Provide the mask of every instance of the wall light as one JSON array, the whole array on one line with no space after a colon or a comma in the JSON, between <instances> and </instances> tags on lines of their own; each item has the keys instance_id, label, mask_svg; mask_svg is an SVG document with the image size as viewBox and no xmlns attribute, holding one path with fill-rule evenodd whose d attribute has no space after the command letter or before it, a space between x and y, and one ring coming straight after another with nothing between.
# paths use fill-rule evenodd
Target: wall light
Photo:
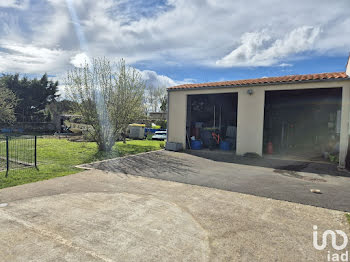
<instances>
[{"instance_id":1,"label":"wall light","mask_svg":"<svg viewBox=\"0 0 350 262\"><path fill-rule=\"evenodd\" d=\"M248 89L247 92L247 94L252 95L253 95L254 92L253 89Z\"/></svg>"}]
</instances>

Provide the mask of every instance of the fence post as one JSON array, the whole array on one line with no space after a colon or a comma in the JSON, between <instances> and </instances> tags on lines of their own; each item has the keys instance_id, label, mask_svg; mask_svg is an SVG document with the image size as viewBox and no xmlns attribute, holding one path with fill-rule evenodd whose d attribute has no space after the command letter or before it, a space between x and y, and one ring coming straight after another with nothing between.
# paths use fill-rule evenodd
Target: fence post
<instances>
[{"instance_id":1,"label":"fence post","mask_svg":"<svg viewBox=\"0 0 350 262\"><path fill-rule=\"evenodd\" d=\"M34 136L34 163L36 169L37 167L37 136Z\"/></svg>"},{"instance_id":2,"label":"fence post","mask_svg":"<svg viewBox=\"0 0 350 262\"><path fill-rule=\"evenodd\" d=\"M6 177L8 177L9 167L9 138L10 137L6 136Z\"/></svg>"}]
</instances>

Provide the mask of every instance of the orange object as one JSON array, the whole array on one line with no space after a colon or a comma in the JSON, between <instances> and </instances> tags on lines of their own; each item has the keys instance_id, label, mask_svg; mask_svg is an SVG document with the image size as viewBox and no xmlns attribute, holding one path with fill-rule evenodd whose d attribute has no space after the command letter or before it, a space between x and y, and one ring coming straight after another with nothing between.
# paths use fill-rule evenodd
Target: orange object
<instances>
[{"instance_id":1,"label":"orange object","mask_svg":"<svg viewBox=\"0 0 350 262\"><path fill-rule=\"evenodd\" d=\"M272 142L268 142L267 147L267 154L273 154L273 146Z\"/></svg>"},{"instance_id":2,"label":"orange object","mask_svg":"<svg viewBox=\"0 0 350 262\"><path fill-rule=\"evenodd\" d=\"M212 132L212 136L216 143L219 144L220 142L220 135L215 133L216 132Z\"/></svg>"}]
</instances>

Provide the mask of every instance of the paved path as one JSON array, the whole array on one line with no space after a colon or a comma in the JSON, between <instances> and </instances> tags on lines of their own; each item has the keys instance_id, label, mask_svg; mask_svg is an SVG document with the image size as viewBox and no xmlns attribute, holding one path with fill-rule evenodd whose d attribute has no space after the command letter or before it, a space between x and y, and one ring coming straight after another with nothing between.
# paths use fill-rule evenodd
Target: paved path
<instances>
[{"instance_id":1,"label":"paved path","mask_svg":"<svg viewBox=\"0 0 350 262\"><path fill-rule=\"evenodd\" d=\"M312 240L313 225L317 225L320 232L329 229L340 229L350 235L349 226L342 212L215 189L129 175L92 170L77 174L0 190L0 204L5 202L9 204L0 208L0 261L232 261L326 261L327 252L313 249ZM182 166L184 170L190 167Z\"/></svg>"},{"instance_id":2,"label":"paved path","mask_svg":"<svg viewBox=\"0 0 350 262\"><path fill-rule=\"evenodd\" d=\"M99 162L86 166L108 171L154 178L209 187L271 198L338 210L350 212L350 177L324 175L303 172L287 171L261 167L244 165L215 161L191 155L192 154L171 152L162 150L148 153L125 157L118 159ZM317 189L321 190L322 194L311 193L309 189Z\"/></svg>"}]
</instances>

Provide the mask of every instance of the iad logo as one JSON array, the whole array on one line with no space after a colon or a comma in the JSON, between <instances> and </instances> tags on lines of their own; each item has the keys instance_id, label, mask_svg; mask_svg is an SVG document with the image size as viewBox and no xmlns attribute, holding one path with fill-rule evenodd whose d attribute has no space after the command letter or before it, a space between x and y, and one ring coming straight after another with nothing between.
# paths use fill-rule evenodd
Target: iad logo
<instances>
[{"instance_id":1,"label":"iad logo","mask_svg":"<svg viewBox=\"0 0 350 262\"><path fill-rule=\"evenodd\" d=\"M318 243L318 235L317 228L318 228L315 224L313 227L314 231L313 232L313 245L315 249L320 250L324 250L327 246L327 239L329 235L331 238L331 242L333 249L339 251L343 250L347 247L348 243L348 238L346 234L341 230L335 230L335 232L331 230L327 230L323 232L322 237L322 242L320 246ZM331 251L328 251L328 261L349 261L349 252L347 251L344 253L331 253ZM340 245L337 244L337 234L341 236L342 238L342 244Z\"/></svg>"},{"instance_id":2,"label":"iad logo","mask_svg":"<svg viewBox=\"0 0 350 262\"><path fill-rule=\"evenodd\" d=\"M345 249L348 243L348 238L346 234L341 230L334 230L337 232L335 233L335 232L331 230L327 230L323 233L322 238L322 244L320 245L318 245L318 236L317 227L315 224L313 227L314 230L313 235L313 243L314 247L318 250L323 250L326 248L327 244L327 236L330 235L331 237L332 248L339 251ZM340 235L343 237L343 244L339 246L337 245L336 240L336 233L339 234Z\"/></svg>"}]
</instances>

